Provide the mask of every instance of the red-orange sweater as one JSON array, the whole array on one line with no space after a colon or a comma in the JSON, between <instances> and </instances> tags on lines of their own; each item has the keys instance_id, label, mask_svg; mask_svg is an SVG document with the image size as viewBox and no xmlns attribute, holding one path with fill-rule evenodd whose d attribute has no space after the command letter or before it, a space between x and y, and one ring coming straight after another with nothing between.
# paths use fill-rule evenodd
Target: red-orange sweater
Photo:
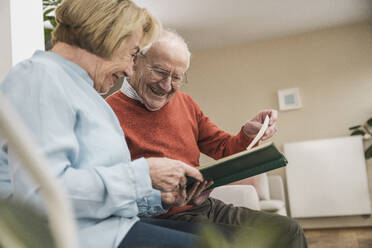
<instances>
[{"instance_id":1,"label":"red-orange sweater","mask_svg":"<svg viewBox=\"0 0 372 248\"><path fill-rule=\"evenodd\" d=\"M126 96L126 95L119 91L107 98L107 101L117 115L124 133L133 160L142 157L166 157L179 160L196 167L199 163L200 152L217 159L245 150L251 140L246 137L242 130L235 136L233 136L221 130L204 115L197 104L186 94L181 92L177 92L168 104L159 110L151 112L147 110L143 104ZM173 208L165 215L168 215L183 211L191 207L191 205L179 208Z\"/></svg>"}]
</instances>

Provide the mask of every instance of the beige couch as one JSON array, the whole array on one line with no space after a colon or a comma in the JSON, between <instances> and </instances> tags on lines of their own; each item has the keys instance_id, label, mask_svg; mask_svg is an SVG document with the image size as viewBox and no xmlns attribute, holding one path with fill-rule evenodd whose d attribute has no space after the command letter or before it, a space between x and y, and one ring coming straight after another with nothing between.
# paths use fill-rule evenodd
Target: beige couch
<instances>
[{"instance_id":1,"label":"beige couch","mask_svg":"<svg viewBox=\"0 0 372 248\"><path fill-rule=\"evenodd\" d=\"M268 175L264 173L253 178L245 179L229 185L217 187L211 192L211 197L222 200L226 203L230 203L236 206L240 206L247 207L252 209L275 213L286 216L287 214L285 203L285 193L282 178L278 175Z\"/></svg>"}]
</instances>

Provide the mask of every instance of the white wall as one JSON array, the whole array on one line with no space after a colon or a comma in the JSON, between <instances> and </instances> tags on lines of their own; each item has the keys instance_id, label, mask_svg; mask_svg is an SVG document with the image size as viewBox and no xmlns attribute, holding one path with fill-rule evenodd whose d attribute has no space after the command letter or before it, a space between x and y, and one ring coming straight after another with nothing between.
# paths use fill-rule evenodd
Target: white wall
<instances>
[{"instance_id":1,"label":"white wall","mask_svg":"<svg viewBox=\"0 0 372 248\"><path fill-rule=\"evenodd\" d=\"M0 40L0 83L2 80L8 72L12 65L11 41L11 34L10 29L11 31L10 20L10 0L4 0L0 1L0 28L2 36Z\"/></svg>"},{"instance_id":2,"label":"white wall","mask_svg":"<svg viewBox=\"0 0 372 248\"><path fill-rule=\"evenodd\" d=\"M42 0L1 0L0 5L0 29L3 35L0 41L0 54L1 58L0 65L0 82L2 81L12 66L25 59L31 57L34 51L38 49L43 51L44 47L44 34L43 27L42 4Z\"/></svg>"},{"instance_id":3,"label":"white wall","mask_svg":"<svg viewBox=\"0 0 372 248\"><path fill-rule=\"evenodd\" d=\"M237 133L243 123L260 109L267 108L278 108L277 97L277 90L286 88L299 87L304 108L295 110L279 113L279 130L273 141L281 148L283 143L291 142L345 136L349 135L348 127L362 123L372 116L372 26L369 22L352 25L287 37L257 42L244 45L225 48L199 51L193 53L190 69L188 75L189 83L183 90L188 93L199 103L202 109L219 127L232 133ZM367 225L372 225L372 218L357 217L311 219L299 220L306 227L358 226ZM369 188L372 193L372 158L368 163ZM284 169L280 169L273 172L281 175L285 178ZM202 161L208 160L203 156Z\"/></svg>"}]
</instances>

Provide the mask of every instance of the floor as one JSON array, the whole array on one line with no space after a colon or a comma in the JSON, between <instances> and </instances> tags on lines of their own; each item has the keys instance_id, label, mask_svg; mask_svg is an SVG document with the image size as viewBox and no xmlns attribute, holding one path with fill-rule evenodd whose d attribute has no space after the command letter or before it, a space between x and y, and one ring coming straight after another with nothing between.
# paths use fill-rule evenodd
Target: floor
<instances>
[{"instance_id":1,"label":"floor","mask_svg":"<svg viewBox=\"0 0 372 248\"><path fill-rule=\"evenodd\" d=\"M309 248L372 248L372 227L362 228L338 229L332 229L310 230L305 230L305 234L308 240Z\"/></svg>"}]
</instances>

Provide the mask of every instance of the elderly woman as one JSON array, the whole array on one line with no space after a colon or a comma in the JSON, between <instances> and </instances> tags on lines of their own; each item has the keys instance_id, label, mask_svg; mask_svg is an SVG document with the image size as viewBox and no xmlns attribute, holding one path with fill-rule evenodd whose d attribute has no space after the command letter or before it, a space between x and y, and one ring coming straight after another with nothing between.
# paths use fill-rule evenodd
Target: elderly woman
<instances>
[{"instance_id":1,"label":"elderly woman","mask_svg":"<svg viewBox=\"0 0 372 248\"><path fill-rule=\"evenodd\" d=\"M40 147L49 160L50 168L63 184L74 207L79 229L80 246L105 248L112 247L190 247L197 240L196 236L190 233L195 227L184 223L159 223L155 220L148 223L139 220L138 215L148 216L165 212L163 206L177 204L184 197L185 175L202 180L202 176L197 170L178 161L162 158L139 159L132 161L119 122L111 109L99 94L106 93L119 77L132 75L133 61L141 48L156 38L160 30L160 23L145 10L138 7L129 0L66 0L56 9L56 19L58 24L53 34L54 48L48 52L38 51L29 59L22 62L14 67L0 86L0 90L16 108L31 131ZM39 188L25 175L16 159L10 155L12 150L3 149L3 161L8 160L13 188L13 194L37 205L43 205L38 193ZM3 147L6 147L6 142L2 141ZM168 229L170 224L175 230Z\"/></svg>"}]
</instances>

